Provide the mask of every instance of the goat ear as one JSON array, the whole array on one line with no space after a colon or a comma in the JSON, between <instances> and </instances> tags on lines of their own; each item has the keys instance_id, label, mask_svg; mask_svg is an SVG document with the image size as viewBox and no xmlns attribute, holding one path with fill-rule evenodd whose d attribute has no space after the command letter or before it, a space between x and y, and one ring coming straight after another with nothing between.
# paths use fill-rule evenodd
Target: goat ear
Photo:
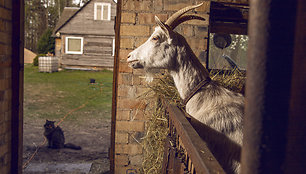
<instances>
[{"instance_id":1,"label":"goat ear","mask_svg":"<svg viewBox=\"0 0 306 174\"><path fill-rule=\"evenodd\" d=\"M156 22L166 34L169 39L170 37L170 35L172 31L168 25L164 23L156 16L155 15L155 20Z\"/></svg>"}]
</instances>

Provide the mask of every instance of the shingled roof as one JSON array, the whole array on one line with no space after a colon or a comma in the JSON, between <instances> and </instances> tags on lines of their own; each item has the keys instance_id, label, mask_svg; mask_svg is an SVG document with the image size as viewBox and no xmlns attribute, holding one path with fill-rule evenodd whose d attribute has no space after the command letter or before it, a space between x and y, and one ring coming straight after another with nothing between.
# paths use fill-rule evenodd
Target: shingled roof
<instances>
[{"instance_id":1,"label":"shingled roof","mask_svg":"<svg viewBox=\"0 0 306 174\"><path fill-rule=\"evenodd\" d=\"M55 36L56 32L66 24L80 9L81 8L75 7L65 7L58 22L57 22L56 26L53 31L53 36Z\"/></svg>"}]
</instances>

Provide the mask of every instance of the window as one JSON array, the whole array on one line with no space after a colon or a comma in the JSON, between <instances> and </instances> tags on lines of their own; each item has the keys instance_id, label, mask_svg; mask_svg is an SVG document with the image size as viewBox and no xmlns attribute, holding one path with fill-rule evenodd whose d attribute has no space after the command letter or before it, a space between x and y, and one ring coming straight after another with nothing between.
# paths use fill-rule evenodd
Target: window
<instances>
[{"instance_id":1,"label":"window","mask_svg":"<svg viewBox=\"0 0 306 174\"><path fill-rule=\"evenodd\" d=\"M109 3L95 3L94 8L94 20L110 20L111 16L111 4Z\"/></svg>"},{"instance_id":2,"label":"window","mask_svg":"<svg viewBox=\"0 0 306 174\"><path fill-rule=\"evenodd\" d=\"M66 54L83 54L83 37L66 37L66 42L65 40L66 45L65 50Z\"/></svg>"},{"instance_id":3,"label":"window","mask_svg":"<svg viewBox=\"0 0 306 174\"><path fill-rule=\"evenodd\" d=\"M246 56L247 58L248 39L247 35L226 34L214 33L210 33L209 50L208 68L210 69L229 70L237 68L240 70L246 70L247 61Z\"/></svg>"}]
</instances>

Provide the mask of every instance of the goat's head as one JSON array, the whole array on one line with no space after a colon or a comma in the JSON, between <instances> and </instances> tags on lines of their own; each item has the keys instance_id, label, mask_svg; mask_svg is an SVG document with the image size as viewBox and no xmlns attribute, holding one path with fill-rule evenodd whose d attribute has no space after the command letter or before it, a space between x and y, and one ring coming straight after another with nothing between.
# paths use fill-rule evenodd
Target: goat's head
<instances>
[{"instance_id":1,"label":"goat's head","mask_svg":"<svg viewBox=\"0 0 306 174\"><path fill-rule=\"evenodd\" d=\"M153 33L146 42L130 53L128 57L127 61L132 68L137 69L139 68L148 70L157 69L171 69L174 65L176 63L175 59L177 54L177 47L179 43L177 42L180 35L172 30L180 24L188 20L195 19L202 20L206 20L198 15L185 15L185 13L202 5L204 3L200 3L202 4L191 6L186 7L173 14L164 24L156 15L155 18L156 22L158 25Z\"/></svg>"}]
</instances>

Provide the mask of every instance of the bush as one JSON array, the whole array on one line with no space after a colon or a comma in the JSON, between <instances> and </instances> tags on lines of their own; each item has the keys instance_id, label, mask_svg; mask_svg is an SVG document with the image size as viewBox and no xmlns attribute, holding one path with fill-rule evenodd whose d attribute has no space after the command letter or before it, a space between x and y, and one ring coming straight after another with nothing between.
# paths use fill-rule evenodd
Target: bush
<instances>
[{"instance_id":1,"label":"bush","mask_svg":"<svg viewBox=\"0 0 306 174\"><path fill-rule=\"evenodd\" d=\"M55 40L52 36L51 38L52 32L52 30L48 28L42 35L39 40L37 44L37 49L39 54L47 54L49 52L54 54L55 42Z\"/></svg>"},{"instance_id":2,"label":"bush","mask_svg":"<svg viewBox=\"0 0 306 174\"><path fill-rule=\"evenodd\" d=\"M33 66L38 66L38 62L39 64L38 59L40 57L45 56L45 54L38 54L33 60Z\"/></svg>"}]
</instances>

